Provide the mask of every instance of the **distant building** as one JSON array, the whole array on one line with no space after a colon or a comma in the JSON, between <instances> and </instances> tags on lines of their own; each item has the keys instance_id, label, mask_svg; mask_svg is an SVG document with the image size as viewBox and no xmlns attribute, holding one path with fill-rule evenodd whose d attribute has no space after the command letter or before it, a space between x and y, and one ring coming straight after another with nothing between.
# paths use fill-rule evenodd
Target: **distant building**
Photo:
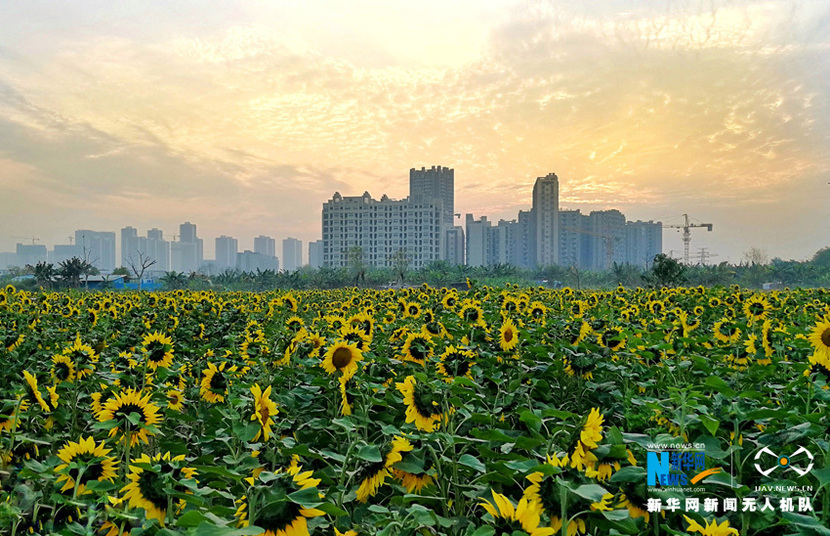
<instances>
[{"instance_id":1,"label":"distant building","mask_svg":"<svg viewBox=\"0 0 830 536\"><path fill-rule=\"evenodd\" d=\"M15 262L10 264L20 267L24 267L28 265L34 266L40 262L46 262L48 257L47 253L47 249L45 245L33 244L29 245L17 243L16 245Z\"/></svg>"},{"instance_id":2,"label":"distant building","mask_svg":"<svg viewBox=\"0 0 830 536\"><path fill-rule=\"evenodd\" d=\"M362 196L344 197L337 193L323 205L322 221L323 239L323 265L327 267L348 267L350 256L360 250L365 265L376 267L392 267L399 251L403 250L410 261L409 268L418 269L443 258L446 226L444 222L443 201L422 197L394 200L385 195L379 200L374 199L366 191Z\"/></svg>"},{"instance_id":3,"label":"distant building","mask_svg":"<svg viewBox=\"0 0 830 536\"><path fill-rule=\"evenodd\" d=\"M215 256L217 268L221 271L228 269L235 269L237 265L238 241L232 237L223 235L215 239Z\"/></svg>"},{"instance_id":4,"label":"distant building","mask_svg":"<svg viewBox=\"0 0 830 536\"><path fill-rule=\"evenodd\" d=\"M591 270L600 271L609 270L614 263L620 265L626 263L627 259L626 248L626 222L625 217L619 210L606 210L604 211L592 211L589 215L589 227L592 239L591 258Z\"/></svg>"},{"instance_id":5,"label":"distant building","mask_svg":"<svg viewBox=\"0 0 830 536\"><path fill-rule=\"evenodd\" d=\"M276 257L276 251L275 247L276 243L275 239L268 236L260 235L254 239L254 252L269 257Z\"/></svg>"},{"instance_id":6,"label":"distant building","mask_svg":"<svg viewBox=\"0 0 830 536\"><path fill-rule=\"evenodd\" d=\"M283 240L282 243L283 252L282 259L284 270L289 271L294 271L302 267L302 241L295 238L290 237Z\"/></svg>"},{"instance_id":7,"label":"distant building","mask_svg":"<svg viewBox=\"0 0 830 536\"><path fill-rule=\"evenodd\" d=\"M308 243L308 263L310 267L317 269L323 267L323 254L324 244L322 239Z\"/></svg>"},{"instance_id":8,"label":"distant building","mask_svg":"<svg viewBox=\"0 0 830 536\"><path fill-rule=\"evenodd\" d=\"M536 233L534 216L532 211L519 211L518 215L516 235L517 243L515 249L515 253L516 257L514 263L518 267L526 269L534 269L536 266Z\"/></svg>"},{"instance_id":9,"label":"distant building","mask_svg":"<svg viewBox=\"0 0 830 536\"><path fill-rule=\"evenodd\" d=\"M559 215L560 228L559 233L559 263L563 266L580 268L587 267L590 262L591 251L589 250L591 241L589 233L589 219L587 215L583 215L580 210L560 210Z\"/></svg>"},{"instance_id":10,"label":"distant building","mask_svg":"<svg viewBox=\"0 0 830 536\"><path fill-rule=\"evenodd\" d=\"M201 268L204 262L203 251L203 240L197 237L197 226L188 222L179 226L179 241L170 243L171 256L171 269L174 271L188 273L195 272Z\"/></svg>"},{"instance_id":11,"label":"distant building","mask_svg":"<svg viewBox=\"0 0 830 536\"><path fill-rule=\"evenodd\" d=\"M55 245L49 256L49 260L48 261L56 267L60 264L74 257L83 258L83 253L82 248L75 244L69 245Z\"/></svg>"},{"instance_id":12,"label":"distant building","mask_svg":"<svg viewBox=\"0 0 830 536\"><path fill-rule=\"evenodd\" d=\"M243 272L253 272L269 270L279 271L279 262L277 258L272 255L267 255L262 253L246 250L237 254L236 268Z\"/></svg>"},{"instance_id":13,"label":"distant building","mask_svg":"<svg viewBox=\"0 0 830 536\"><path fill-rule=\"evenodd\" d=\"M466 247L464 229L462 226L453 226L446 230L445 247L444 259L451 265L461 265L465 264L465 253Z\"/></svg>"},{"instance_id":14,"label":"distant building","mask_svg":"<svg viewBox=\"0 0 830 536\"><path fill-rule=\"evenodd\" d=\"M446 167L432 166L429 170L423 167L419 170L414 168L410 169L410 191L409 198L413 200L420 197L424 200L435 199L440 199L443 205L442 210L442 221L448 227L452 227L454 223L454 170Z\"/></svg>"},{"instance_id":15,"label":"distant building","mask_svg":"<svg viewBox=\"0 0 830 536\"><path fill-rule=\"evenodd\" d=\"M163 238L163 232L156 228L149 230L146 237L138 237L137 230L131 227L126 227L121 230L121 266L130 269L134 266L140 269L141 262L154 261L147 269L147 275L154 274L161 274L171 269L171 244Z\"/></svg>"},{"instance_id":16,"label":"distant building","mask_svg":"<svg viewBox=\"0 0 830 536\"><path fill-rule=\"evenodd\" d=\"M536 265L540 267L559 264L559 185L558 178L554 172L542 177L537 178L533 188L532 209L535 221L536 255Z\"/></svg>"},{"instance_id":17,"label":"distant building","mask_svg":"<svg viewBox=\"0 0 830 536\"><path fill-rule=\"evenodd\" d=\"M491 236L490 229L492 225L485 215L476 220L472 214L466 214L466 238L467 242L466 253L466 261L469 266L490 266L491 248L490 242Z\"/></svg>"},{"instance_id":18,"label":"distant building","mask_svg":"<svg viewBox=\"0 0 830 536\"><path fill-rule=\"evenodd\" d=\"M627 262L632 265L645 269L650 268L654 257L662 252L662 222L650 222L638 221L630 222L626 222L626 246Z\"/></svg>"},{"instance_id":19,"label":"distant building","mask_svg":"<svg viewBox=\"0 0 830 536\"><path fill-rule=\"evenodd\" d=\"M81 247L82 255L82 259L88 262L98 269L103 273L111 273L116 267L116 240L114 232L99 232L87 230L77 230L75 233L75 245Z\"/></svg>"}]
</instances>

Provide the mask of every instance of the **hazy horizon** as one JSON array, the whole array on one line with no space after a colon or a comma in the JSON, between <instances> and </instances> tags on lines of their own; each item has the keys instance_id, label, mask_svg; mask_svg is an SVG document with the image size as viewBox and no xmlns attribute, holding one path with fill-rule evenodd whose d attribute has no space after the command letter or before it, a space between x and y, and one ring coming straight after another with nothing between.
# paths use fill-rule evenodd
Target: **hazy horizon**
<instances>
[{"instance_id":1,"label":"hazy horizon","mask_svg":"<svg viewBox=\"0 0 830 536\"><path fill-rule=\"evenodd\" d=\"M66 3L35 1L6 6L0 29L0 251L13 251L18 237L35 236L45 245L66 244L76 228L119 233L121 227L161 228L169 240L185 220L196 224L208 258L213 257L213 238L226 234L239 239L239 250L253 249L253 238L263 233L280 241L289 235L307 242L320 238L320 207L334 194L406 197L409 169L439 165L455 168L455 212L509 219L530 206L533 180L554 171L560 178L560 207L584 211L617 208L630 219L679 223L682 212L714 226L713 232L693 229L692 250L707 246L714 262L738 262L749 247L762 247L770 257L805 259L830 242L816 216L827 211L830 175L830 4L821 1L721 2L458 2L386 3L189 1L174 5L156 0L124 5L95 0ZM664 231L664 251L683 250L679 232Z\"/></svg>"}]
</instances>

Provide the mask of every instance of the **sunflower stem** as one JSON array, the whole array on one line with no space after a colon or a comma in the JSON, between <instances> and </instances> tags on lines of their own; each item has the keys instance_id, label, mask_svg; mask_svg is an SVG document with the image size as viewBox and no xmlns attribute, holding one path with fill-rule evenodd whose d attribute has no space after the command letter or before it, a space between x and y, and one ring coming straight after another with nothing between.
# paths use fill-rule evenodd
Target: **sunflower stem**
<instances>
[{"instance_id":1,"label":"sunflower stem","mask_svg":"<svg viewBox=\"0 0 830 536\"><path fill-rule=\"evenodd\" d=\"M567 530L569 523L567 515L567 488L564 483L560 479L559 483L560 505L560 515L561 523L560 532L561 536L567 536Z\"/></svg>"}]
</instances>

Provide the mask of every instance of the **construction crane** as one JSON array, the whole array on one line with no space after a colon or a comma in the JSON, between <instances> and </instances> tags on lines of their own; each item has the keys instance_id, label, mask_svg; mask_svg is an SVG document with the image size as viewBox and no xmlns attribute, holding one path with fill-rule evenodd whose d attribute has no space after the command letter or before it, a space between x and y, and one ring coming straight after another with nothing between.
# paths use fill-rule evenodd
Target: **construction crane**
<instances>
[{"instance_id":1,"label":"construction crane","mask_svg":"<svg viewBox=\"0 0 830 536\"><path fill-rule=\"evenodd\" d=\"M708 231L712 232L713 224L709 223L690 223L689 215L684 213L683 216L685 220L683 224L664 224L662 228L670 228L683 229L683 235L682 239L684 244L684 263L688 265L690 262L690 256L691 228L701 228L705 227Z\"/></svg>"},{"instance_id":2,"label":"construction crane","mask_svg":"<svg viewBox=\"0 0 830 536\"><path fill-rule=\"evenodd\" d=\"M32 245L35 245L35 242L40 240L39 238L35 237L10 237L14 239L26 240L30 240L32 241Z\"/></svg>"},{"instance_id":3,"label":"construction crane","mask_svg":"<svg viewBox=\"0 0 830 536\"><path fill-rule=\"evenodd\" d=\"M616 237L583 229L568 227L564 227L560 230L574 232L600 238L602 238L605 244L606 252L606 259L605 268L610 269L613 263L614 241L621 241L620 237Z\"/></svg>"}]
</instances>

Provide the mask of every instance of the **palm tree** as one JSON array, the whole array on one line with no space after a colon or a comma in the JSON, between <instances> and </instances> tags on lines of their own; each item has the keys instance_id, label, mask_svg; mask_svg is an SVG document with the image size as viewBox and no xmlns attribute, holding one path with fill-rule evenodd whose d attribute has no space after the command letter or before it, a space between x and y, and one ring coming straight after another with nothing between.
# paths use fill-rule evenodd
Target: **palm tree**
<instances>
[{"instance_id":1,"label":"palm tree","mask_svg":"<svg viewBox=\"0 0 830 536\"><path fill-rule=\"evenodd\" d=\"M70 287L75 288L80 286L81 277L91 273L94 267L89 263L77 257L72 258L62 262L59 266L58 274Z\"/></svg>"},{"instance_id":2,"label":"palm tree","mask_svg":"<svg viewBox=\"0 0 830 536\"><path fill-rule=\"evenodd\" d=\"M182 272L170 271L166 271L164 275L159 279L165 288L173 290L183 288L187 285L188 279L186 275Z\"/></svg>"},{"instance_id":3,"label":"palm tree","mask_svg":"<svg viewBox=\"0 0 830 536\"><path fill-rule=\"evenodd\" d=\"M27 269L31 270L35 278L37 284L51 290L53 279L57 274L57 272L53 264L44 262L43 261L38 263L33 267L27 264Z\"/></svg>"}]
</instances>

